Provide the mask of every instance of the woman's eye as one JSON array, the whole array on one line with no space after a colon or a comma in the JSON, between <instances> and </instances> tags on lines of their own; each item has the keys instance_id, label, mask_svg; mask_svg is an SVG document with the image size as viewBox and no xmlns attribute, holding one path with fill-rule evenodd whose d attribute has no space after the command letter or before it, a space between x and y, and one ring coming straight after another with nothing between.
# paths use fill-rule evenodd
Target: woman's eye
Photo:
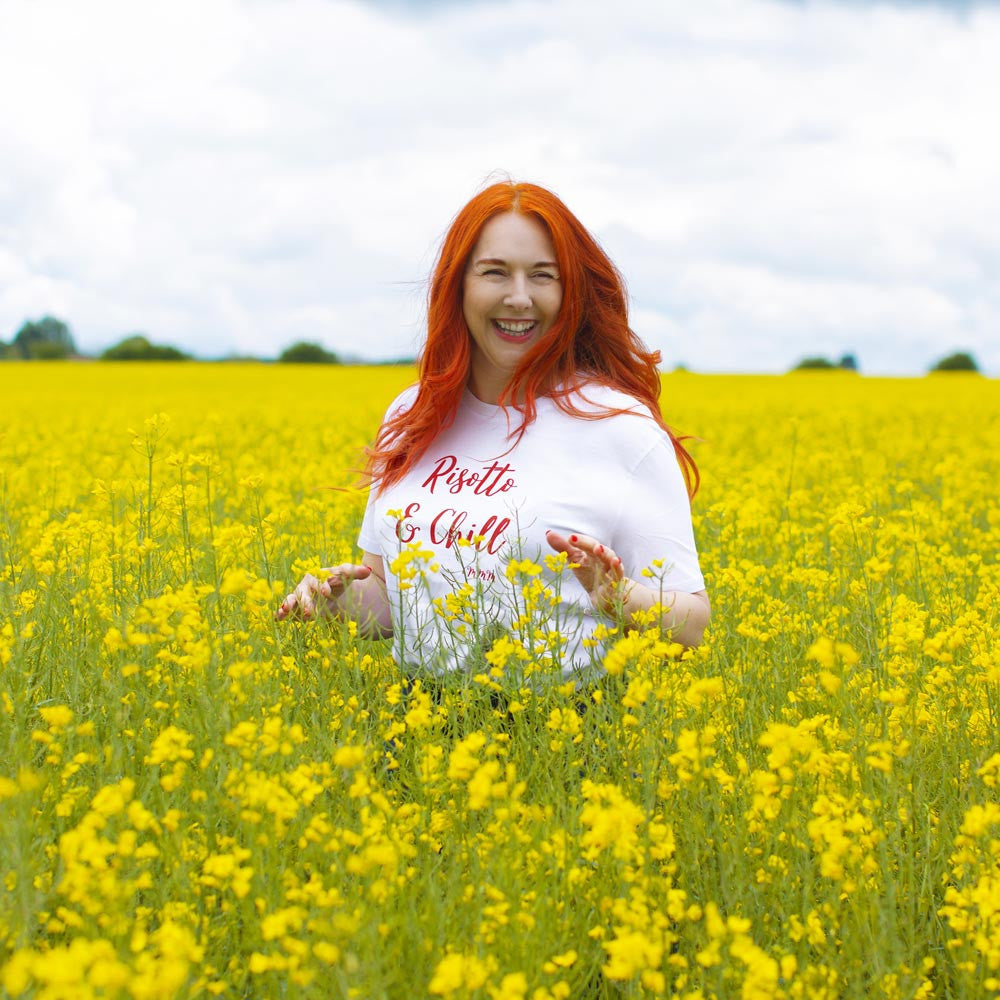
<instances>
[{"instance_id":1,"label":"woman's eye","mask_svg":"<svg viewBox=\"0 0 1000 1000\"><path fill-rule=\"evenodd\" d=\"M536 272L531 276L536 279L557 280L557 276L549 272Z\"/></svg>"},{"instance_id":2,"label":"woman's eye","mask_svg":"<svg viewBox=\"0 0 1000 1000\"><path fill-rule=\"evenodd\" d=\"M488 275L492 276L494 275L503 276L504 272L498 268L493 268L487 270L483 272L484 275Z\"/></svg>"}]
</instances>

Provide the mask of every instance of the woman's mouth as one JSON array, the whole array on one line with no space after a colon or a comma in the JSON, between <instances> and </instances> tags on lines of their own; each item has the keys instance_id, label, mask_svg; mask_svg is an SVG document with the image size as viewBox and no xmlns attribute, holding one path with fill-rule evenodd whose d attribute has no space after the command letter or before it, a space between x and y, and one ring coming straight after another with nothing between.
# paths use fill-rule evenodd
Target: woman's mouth
<instances>
[{"instance_id":1,"label":"woman's mouth","mask_svg":"<svg viewBox=\"0 0 1000 1000\"><path fill-rule=\"evenodd\" d=\"M505 320L493 319L491 322L494 330L501 339L513 342L520 342L529 338L537 326L537 320Z\"/></svg>"}]
</instances>

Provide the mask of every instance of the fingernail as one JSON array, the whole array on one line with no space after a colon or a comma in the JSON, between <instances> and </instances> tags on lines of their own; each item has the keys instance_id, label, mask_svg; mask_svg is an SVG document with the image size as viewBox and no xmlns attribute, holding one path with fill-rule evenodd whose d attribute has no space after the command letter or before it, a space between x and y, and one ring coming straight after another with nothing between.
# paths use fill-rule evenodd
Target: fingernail
<instances>
[{"instance_id":1,"label":"fingernail","mask_svg":"<svg viewBox=\"0 0 1000 1000\"><path fill-rule=\"evenodd\" d=\"M573 543L577 543L579 539L577 535L574 534L570 536L570 541Z\"/></svg>"}]
</instances>

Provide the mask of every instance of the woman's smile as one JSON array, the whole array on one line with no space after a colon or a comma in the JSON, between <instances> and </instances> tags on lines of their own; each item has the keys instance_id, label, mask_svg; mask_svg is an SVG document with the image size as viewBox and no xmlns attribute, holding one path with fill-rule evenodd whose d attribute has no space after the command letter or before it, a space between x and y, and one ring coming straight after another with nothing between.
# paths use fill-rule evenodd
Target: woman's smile
<instances>
[{"instance_id":1,"label":"woman's smile","mask_svg":"<svg viewBox=\"0 0 1000 1000\"><path fill-rule=\"evenodd\" d=\"M511 320L493 319L493 324L500 337L511 342L519 342L525 340L531 333L537 325L537 320Z\"/></svg>"}]
</instances>

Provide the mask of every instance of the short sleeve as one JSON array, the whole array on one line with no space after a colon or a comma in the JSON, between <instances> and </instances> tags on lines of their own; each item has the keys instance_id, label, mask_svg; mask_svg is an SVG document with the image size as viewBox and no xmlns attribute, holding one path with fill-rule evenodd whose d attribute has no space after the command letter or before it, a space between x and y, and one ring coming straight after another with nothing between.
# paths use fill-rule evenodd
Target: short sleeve
<instances>
[{"instance_id":1,"label":"short sleeve","mask_svg":"<svg viewBox=\"0 0 1000 1000\"><path fill-rule=\"evenodd\" d=\"M673 445L665 434L652 445L629 473L629 488L624 491L618 521L612 533L611 545L622 560L628 576L639 579L643 569L650 567L654 560L663 560L663 583L664 589L692 593L705 589L705 583L699 564L686 485Z\"/></svg>"},{"instance_id":2,"label":"short sleeve","mask_svg":"<svg viewBox=\"0 0 1000 1000\"><path fill-rule=\"evenodd\" d=\"M363 551L378 555L383 555L381 541L376 530L375 519L375 507L377 500L377 492L374 488L369 491L367 503L358 538L358 547Z\"/></svg>"}]
</instances>

